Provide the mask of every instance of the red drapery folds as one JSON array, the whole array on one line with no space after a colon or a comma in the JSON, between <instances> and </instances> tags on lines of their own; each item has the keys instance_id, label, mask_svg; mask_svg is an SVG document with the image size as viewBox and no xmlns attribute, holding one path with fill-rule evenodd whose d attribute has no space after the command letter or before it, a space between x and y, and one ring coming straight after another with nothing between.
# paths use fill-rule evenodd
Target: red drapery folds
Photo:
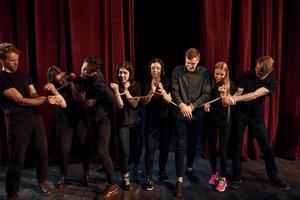
<instances>
[{"instance_id":1,"label":"red drapery folds","mask_svg":"<svg viewBox=\"0 0 300 200\"><path fill-rule=\"evenodd\" d=\"M299 3L296 1L287 2L284 4L283 0L275 1L270 0L262 1L252 1L248 0L244 1L218 0L213 1L205 0L200 2L199 7L200 11L201 31L200 35L201 41L200 47L202 52L201 59L211 72L214 64L219 61L223 61L228 62L232 79L237 80L242 71L255 68L255 59L268 54L274 58L276 63L273 73L282 80L279 88L273 96L266 99L265 108L265 123L267 127L270 141L277 154L292 159L296 159L297 154L299 154L299 145L300 135L297 131L299 127L299 93L291 82L296 81L296 75L300 72L297 64L300 61L293 57L299 49L299 39L296 38L296 30L300 28L297 18L299 7ZM261 155L256 141L249 138L246 130L244 141L243 156L246 160L249 156L257 160ZM286 38L287 42L286 49L283 43ZM281 125L279 129L278 121Z\"/></svg>"},{"instance_id":2,"label":"red drapery folds","mask_svg":"<svg viewBox=\"0 0 300 200\"><path fill-rule=\"evenodd\" d=\"M65 0L43 1L34 1L24 0L18 1L0 0L0 42L9 42L15 44L21 51L19 68L25 73L29 73L33 78L36 87L40 89L46 82L46 70L52 65L57 65L68 71L79 75L82 62L85 56L93 55L103 59L104 65L102 70L105 78L110 82L115 79L115 73L116 65L120 62L126 60L133 62L134 56L134 41L133 37L134 13L134 0L129 0L125 1L121 0L93 0L85 1L75 0L69 1ZM54 120L54 108L50 106L42 106L41 109L48 133L49 144L52 144L54 136L50 133ZM6 138L2 136L7 136L5 128L1 130L1 139L0 161L7 159L6 142ZM49 145L49 152L52 152L53 145ZM1 127L5 127L5 123L1 119Z\"/></svg>"}]
</instances>

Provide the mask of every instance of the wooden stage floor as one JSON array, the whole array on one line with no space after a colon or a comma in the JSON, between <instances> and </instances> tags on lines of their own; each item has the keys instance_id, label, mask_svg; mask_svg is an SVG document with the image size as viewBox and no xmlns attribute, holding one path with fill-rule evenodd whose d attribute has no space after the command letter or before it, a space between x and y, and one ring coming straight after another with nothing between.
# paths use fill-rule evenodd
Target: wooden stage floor
<instances>
[{"instance_id":1,"label":"wooden stage floor","mask_svg":"<svg viewBox=\"0 0 300 200\"><path fill-rule=\"evenodd\" d=\"M240 189L232 189L228 187L225 192L221 193L215 191L208 184L208 180L210 176L210 166L208 160L201 159L197 159L195 163L195 168L202 180L202 184L192 184L184 177L184 196L180 199L191 200L279 200L300 200L300 159L292 161L276 158L279 170L279 174L282 180L289 184L291 188L289 191L283 191L273 186L268 182L265 171L263 160L243 162L243 182ZM43 199L52 200L84 200L93 199L95 193L103 190L105 183L104 179L105 177L103 172L96 172L91 169L91 175L93 182L91 187L82 186L81 182L82 174L81 164L73 164L69 166L68 183L69 183L65 189L59 190L55 189L54 194L50 197L44 197L39 194L37 184L35 177L35 169L24 169L21 182L20 195L23 200L39 200ZM174 153L170 153L167 169L167 173L170 179L168 183L159 183L157 175L157 163L155 163L154 174L154 179L155 183L153 191L144 191L141 186L145 179L138 179L133 182L134 190L124 192L112 199L117 200L159 200L157 199L167 200L178 199L172 195L172 188L175 183L175 176ZM0 199L5 199L5 180L7 167L3 166L0 169ZM49 182L53 187L55 183L58 175L58 166L49 166ZM231 174L231 162L229 160L228 173ZM121 174L116 170L117 178ZM95 164L90 167L95 169ZM140 168L143 169L143 163Z\"/></svg>"}]
</instances>

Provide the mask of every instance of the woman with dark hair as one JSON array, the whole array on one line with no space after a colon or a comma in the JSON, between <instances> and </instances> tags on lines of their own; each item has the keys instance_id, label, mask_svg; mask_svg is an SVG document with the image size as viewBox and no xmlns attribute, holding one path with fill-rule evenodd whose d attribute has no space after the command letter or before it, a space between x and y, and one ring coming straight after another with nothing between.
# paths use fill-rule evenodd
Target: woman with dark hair
<instances>
[{"instance_id":1,"label":"woman with dark hair","mask_svg":"<svg viewBox=\"0 0 300 200\"><path fill-rule=\"evenodd\" d=\"M133 161L134 163L138 162L140 157L141 147L140 141L138 137L138 124L140 120L138 109L139 99L140 101L141 89L140 84L134 80L134 72L131 63L127 62L123 62L118 65L117 70L117 77L118 83L111 83L111 87L115 94L115 97L117 109L116 119L119 139L120 140L121 160L121 174L123 179L122 184L123 189L127 190L131 190L133 189L130 183L128 165L130 149L130 146L132 146Z\"/></svg>"},{"instance_id":2,"label":"woman with dark hair","mask_svg":"<svg viewBox=\"0 0 300 200\"><path fill-rule=\"evenodd\" d=\"M88 126L89 128L89 120L87 117L85 106L81 103L77 97L78 96L78 92L75 85L78 83L72 81L76 78L76 74L70 73L69 75L60 68L56 66L51 66L47 72L47 78L48 82L53 84L56 88L60 88L61 95L63 96L66 101L68 106L65 108L57 107L56 111L55 132L59 142L59 160L60 176L55 187L60 189L65 187L66 185L68 159L71 149L74 134L75 132L79 142L79 148L80 156L82 161L84 174L83 185L90 185L89 166L89 162L90 156Z\"/></svg>"},{"instance_id":3,"label":"woman with dark hair","mask_svg":"<svg viewBox=\"0 0 300 200\"><path fill-rule=\"evenodd\" d=\"M102 63L100 59L91 56L85 58L81 70L81 77L83 85L82 90L81 96L88 108L88 111L91 117L92 121L92 126L94 131L96 135L97 151L105 170L106 174L107 185L103 192L96 195L95 199L107 199L111 197L120 193L120 189L116 181L114 173L113 163L109 152L109 148L111 131L111 114L113 113L114 97L113 93L107 86L105 79L100 71Z\"/></svg>"},{"instance_id":4,"label":"woman with dark hair","mask_svg":"<svg viewBox=\"0 0 300 200\"><path fill-rule=\"evenodd\" d=\"M169 80L165 77L164 62L159 58L155 58L150 61L149 66L149 78L145 85L146 98L143 99L143 102L146 106L146 151L145 155L146 177L146 182L142 186L143 189L149 191L153 190L152 174L153 170L153 165L156 146L159 140L160 144L159 167L159 180L164 181L168 181L168 177L166 174L165 168L168 157L168 153L171 136L170 132L168 128L169 120L169 106L167 105L171 100L170 89L170 85Z\"/></svg>"}]
</instances>

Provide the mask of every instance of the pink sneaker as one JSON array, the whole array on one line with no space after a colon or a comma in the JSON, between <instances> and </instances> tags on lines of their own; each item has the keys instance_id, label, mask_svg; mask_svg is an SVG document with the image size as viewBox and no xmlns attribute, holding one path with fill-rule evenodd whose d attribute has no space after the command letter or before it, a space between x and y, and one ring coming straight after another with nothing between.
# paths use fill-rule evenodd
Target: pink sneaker
<instances>
[{"instance_id":1,"label":"pink sneaker","mask_svg":"<svg viewBox=\"0 0 300 200\"><path fill-rule=\"evenodd\" d=\"M212 174L211 179L210 177L209 184L212 185L217 185L219 180L218 172L214 173L216 174Z\"/></svg>"},{"instance_id":2,"label":"pink sneaker","mask_svg":"<svg viewBox=\"0 0 300 200\"><path fill-rule=\"evenodd\" d=\"M220 192L224 192L227 186L227 183L226 178L222 177L220 177L218 184L216 188L216 190Z\"/></svg>"}]
</instances>

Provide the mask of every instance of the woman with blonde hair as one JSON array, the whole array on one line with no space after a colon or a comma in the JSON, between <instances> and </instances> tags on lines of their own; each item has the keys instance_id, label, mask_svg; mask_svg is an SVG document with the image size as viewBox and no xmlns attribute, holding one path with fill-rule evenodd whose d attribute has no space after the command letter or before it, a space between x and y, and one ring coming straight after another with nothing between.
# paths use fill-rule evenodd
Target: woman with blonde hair
<instances>
[{"instance_id":1,"label":"woman with blonde hair","mask_svg":"<svg viewBox=\"0 0 300 200\"><path fill-rule=\"evenodd\" d=\"M208 122L206 129L209 147L209 154L211 167L212 171L212 175L209 181L209 184L215 186L216 191L222 192L226 190L227 184L226 176L227 160L227 145L230 132L231 122L230 111L230 107L224 107L221 101L218 101L211 104L206 104L204 107L204 111L207 112ZM229 94L233 94L233 85L230 81L229 76L229 72L227 64L224 62L218 62L215 66L212 80L212 84L211 99L215 99L219 97L224 97ZM218 137L219 138L220 163L220 173L218 172L217 167L217 154L216 147ZM217 135L219 132L219 137Z\"/></svg>"}]
</instances>

